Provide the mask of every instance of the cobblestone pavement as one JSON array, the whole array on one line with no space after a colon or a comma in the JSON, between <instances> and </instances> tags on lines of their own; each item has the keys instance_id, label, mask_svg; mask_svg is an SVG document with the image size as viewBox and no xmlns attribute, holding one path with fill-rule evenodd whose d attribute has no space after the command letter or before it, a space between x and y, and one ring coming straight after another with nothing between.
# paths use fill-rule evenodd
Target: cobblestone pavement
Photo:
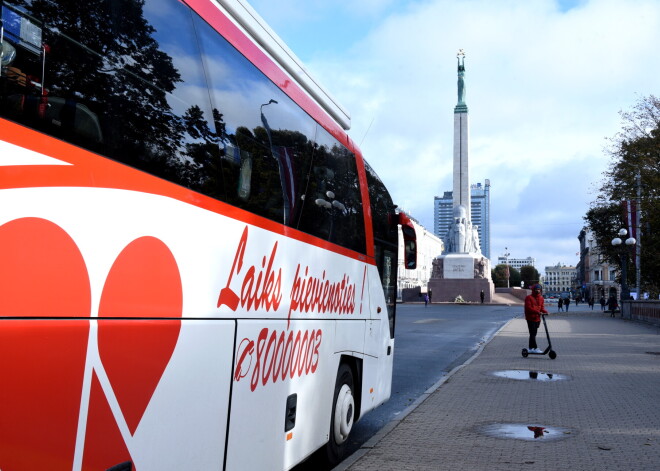
<instances>
[{"instance_id":1,"label":"cobblestone pavement","mask_svg":"<svg viewBox=\"0 0 660 471\"><path fill-rule=\"evenodd\" d=\"M453 371L448 379L407 412L404 418L386 427L334 471L515 470L660 470L660 328L610 317L598 311L576 311L551 315L547 318L553 349L558 353L555 360L539 355L522 358L521 351L527 344L527 326L523 318L511 320L471 361ZM540 349L547 345L544 330L541 326L538 338ZM528 427L546 427L537 439ZM526 380L494 375L504 370L507 376L521 375Z\"/></svg>"}]
</instances>

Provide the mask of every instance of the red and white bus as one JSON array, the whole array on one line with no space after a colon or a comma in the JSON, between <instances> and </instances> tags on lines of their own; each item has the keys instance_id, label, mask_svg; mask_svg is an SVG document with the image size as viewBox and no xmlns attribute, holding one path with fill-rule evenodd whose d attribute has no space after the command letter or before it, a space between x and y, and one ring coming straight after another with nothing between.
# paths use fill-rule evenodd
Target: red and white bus
<instances>
[{"instance_id":1,"label":"red and white bus","mask_svg":"<svg viewBox=\"0 0 660 471\"><path fill-rule=\"evenodd\" d=\"M286 47L243 0L2 0L0 95L0 470L288 470L324 446L331 463L340 459L353 422L389 398L393 359L398 227L403 227L407 265L415 265L414 229L405 214L397 213L387 190L346 133L350 118L309 75Z\"/></svg>"}]
</instances>

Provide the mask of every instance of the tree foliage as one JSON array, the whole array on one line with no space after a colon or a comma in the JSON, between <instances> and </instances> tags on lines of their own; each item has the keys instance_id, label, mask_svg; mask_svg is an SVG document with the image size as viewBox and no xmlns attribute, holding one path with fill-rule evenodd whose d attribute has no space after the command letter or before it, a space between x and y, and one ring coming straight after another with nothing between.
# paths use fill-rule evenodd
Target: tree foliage
<instances>
[{"instance_id":1,"label":"tree foliage","mask_svg":"<svg viewBox=\"0 0 660 471\"><path fill-rule=\"evenodd\" d=\"M507 265L503 264L498 264L492 271L492 277L495 287L507 287ZM521 276L519 271L509 265L508 269L509 273L508 282L509 287L520 287Z\"/></svg>"},{"instance_id":2,"label":"tree foliage","mask_svg":"<svg viewBox=\"0 0 660 471\"><path fill-rule=\"evenodd\" d=\"M538 271L532 266L529 265L521 267L520 272L521 279L524 283L524 288L530 288L532 285L540 282L540 275Z\"/></svg>"},{"instance_id":3,"label":"tree foliage","mask_svg":"<svg viewBox=\"0 0 660 471\"><path fill-rule=\"evenodd\" d=\"M604 262L617 265L620 263L619 254L612 245L611 241L616 235L617 230L626 226L623 210L620 203L616 202L610 202L593 205L587 212L584 218L592 232L594 237L594 241Z\"/></svg>"},{"instance_id":4,"label":"tree foliage","mask_svg":"<svg viewBox=\"0 0 660 471\"><path fill-rule=\"evenodd\" d=\"M604 258L618 267L621 263L619 255L611 245L611 241L616 235L618 228L628 228L622 202L639 200L641 211L641 233L638 237L641 249L641 279L642 289L656 296L660 289L660 99L653 94L638 100L631 110L620 112L622 123L621 131L610 139L610 145L607 151L611 158L610 166L606 172L596 201L594 201L584 218L592 232ZM629 270L630 283L635 270Z\"/></svg>"}]
</instances>

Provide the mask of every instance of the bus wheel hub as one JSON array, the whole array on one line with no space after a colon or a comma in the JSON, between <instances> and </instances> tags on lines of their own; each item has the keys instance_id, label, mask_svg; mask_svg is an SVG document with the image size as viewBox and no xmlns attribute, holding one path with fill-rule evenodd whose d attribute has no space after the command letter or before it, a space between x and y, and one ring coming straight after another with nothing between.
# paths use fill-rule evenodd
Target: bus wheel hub
<instances>
[{"instance_id":1,"label":"bus wheel hub","mask_svg":"<svg viewBox=\"0 0 660 471\"><path fill-rule=\"evenodd\" d=\"M337 444L342 444L348 437L352 428L354 412L354 401L351 389L348 385L344 384L339 392L334 413L334 439Z\"/></svg>"}]
</instances>

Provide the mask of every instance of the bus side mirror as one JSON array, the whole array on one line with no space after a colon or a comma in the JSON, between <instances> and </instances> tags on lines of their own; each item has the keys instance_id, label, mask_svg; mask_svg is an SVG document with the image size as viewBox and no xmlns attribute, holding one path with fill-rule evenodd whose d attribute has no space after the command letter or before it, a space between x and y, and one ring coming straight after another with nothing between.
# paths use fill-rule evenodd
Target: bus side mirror
<instances>
[{"instance_id":1,"label":"bus side mirror","mask_svg":"<svg viewBox=\"0 0 660 471\"><path fill-rule=\"evenodd\" d=\"M399 213L394 215L393 222L401 226L403 236L404 254L404 265L406 269L415 269L417 266L417 256L416 233L412 222L408 216L404 213Z\"/></svg>"}]
</instances>

